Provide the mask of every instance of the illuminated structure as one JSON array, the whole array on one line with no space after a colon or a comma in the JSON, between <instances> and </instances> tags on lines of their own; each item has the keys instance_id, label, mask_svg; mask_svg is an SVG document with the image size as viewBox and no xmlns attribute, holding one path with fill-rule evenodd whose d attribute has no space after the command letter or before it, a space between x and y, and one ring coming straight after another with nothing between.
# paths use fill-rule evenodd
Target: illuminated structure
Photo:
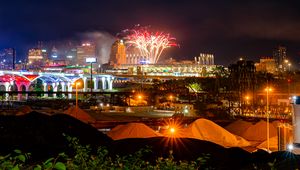
<instances>
[{"instance_id":1,"label":"illuminated structure","mask_svg":"<svg viewBox=\"0 0 300 170\"><path fill-rule=\"evenodd\" d=\"M1 50L0 53L0 68L3 69L14 69L14 66L16 62L15 60L16 58L16 52L14 48L6 48L8 49Z\"/></svg>"},{"instance_id":2,"label":"illuminated structure","mask_svg":"<svg viewBox=\"0 0 300 170\"><path fill-rule=\"evenodd\" d=\"M111 65L118 66L122 64L126 64L127 63L126 60L126 48L124 42L123 44L123 40L117 40L112 46L111 50L110 59L110 63Z\"/></svg>"},{"instance_id":3,"label":"illuminated structure","mask_svg":"<svg viewBox=\"0 0 300 170\"><path fill-rule=\"evenodd\" d=\"M86 43L82 44L83 45L77 47L77 61L76 63L80 65L87 65L86 60L86 58L96 57L96 50L95 45L89 43Z\"/></svg>"},{"instance_id":4,"label":"illuminated structure","mask_svg":"<svg viewBox=\"0 0 300 170\"><path fill-rule=\"evenodd\" d=\"M132 47L128 47L126 51L126 64L143 64L143 62L145 63L146 61L144 57L140 54L140 50L138 48Z\"/></svg>"},{"instance_id":5,"label":"illuminated structure","mask_svg":"<svg viewBox=\"0 0 300 170\"><path fill-rule=\"evenodd\" d=\"M273 59L274 57L278 70L276 71L283 71L285 70L284 63L287 58L287 56L286 51L287 51L286 47L282 46L278 46L278 48L276 48L273 52Z\"/></svg>"},{"instance_id":6,"label":"illuminated structure","mask_svg":"<svg viewBox=\"0 0 300 170\"><path fill-rule=\"evenodd\" d=\"M256 71L261 72L272 73L273 75L276 71L276 66L275 59L266 57L267 58L261 58L259 63L255 63L255 65Z\"/></svg>"},{"instance_id":7,"label":"illuminated structure","mask_svg":"<svg viewBox=\"0 0 300 170\"><path fill-rule=\"evenodd\" d=\"M38 79L42 82L42 88L44 92L53 91L53 98L56 98L57 96L55 92L72 92L73 91L72 84L77 81L83 81L81 88L80 86L81 91L86 92L88 91L88 81L90 81L90 75L80 74L73 74L42 72L29 72L7 71L0 71L0 91L4 92L17 91L22 92L24 91L29 92L32 87ZM112 85L114 77L110 75L97 75L97 74L93 76L93 91L112 90ZM22 100L22 93L17 94L17 100ZM61 96L64 97L72 98L72 94L70 93L66 96ZM9 93L6 93L5 96L8 101L9 97ZM48 94L44 94L44 97L48 97ZM25 98L28 99L28 94L26 94Z\"/></svg>"},{"instance_id":8,"label":"illuminated structure","mask_svg":"<svg viewBox=\"0 0 300 170\"><path fill-rule=\"evenodd\" d=\"M107 73L118 74L118 73L122 74L135 75L156 76L168 76L189 77L200 77L215 76L212 74L210 74L216 66L217 65L204 65L196 64L192 61L181 61L183 62L178 62L162 64L147 64L143 65L139 64L133 64L121 65L120 70L107 70ZM125 72L123 71L126 70Z\"/></svg>"},{"instance_id":9,"label":"illuminated structure","mask_svg":"<svg viewBox=\"0 0 300 170\"><path fill-rule=\"evenodd\" d=\"M203 65L214 65L214 55L212 54L199 53L201 54L197 57L195 57L195 63Z\"/></svg>"},{"instance_id":10,"label":"illuminated structure","mask_svg":"<svg viewBox=\"0 0 300 170\"><path fill-rule=\"evenodd\" d=\"M177 45L174 41L176 40L173 38L168 34L164 34L163 32L159 32L153 33L154 32L149 32L147 28L143 28L141 27L137 29L127 30L128 34L125 38L127 42L124 42L130 46L136 47L140 51L140 55L147 64L156 64L165 48L167 48L173 46L177 46Z\"/></svg>"},{"instance_id":11,"label":"illuminated structure","mask_svg":"<svg viewBox=\"0 0 300 170\"><path fill-rule=\"evenodd\" d=\"M42 66L44 62L43 53L41 49L39 48L33 48L35 49L30 49L28 53L28 63L30 68L38 68Z\"/></svg>"}]
</instances>

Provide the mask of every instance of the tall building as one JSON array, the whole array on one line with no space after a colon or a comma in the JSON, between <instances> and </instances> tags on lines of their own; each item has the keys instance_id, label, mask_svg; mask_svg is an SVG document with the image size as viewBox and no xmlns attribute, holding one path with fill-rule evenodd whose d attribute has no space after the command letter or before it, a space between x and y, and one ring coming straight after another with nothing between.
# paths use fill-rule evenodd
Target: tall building
<instances>
[{"instance_id":1,"label":"tall building","mask_svg":"<svg viewBox=\"0 0 300 170\"><path fill-rule=\"evenodd\" d=\"M75 65L77 62L77 49L75 48L70 48L72 49L68 49L68 51L66 52L65 61L66 59L66 64L69 65Z\"/></svg>"},{"instance_id":2,"label":"tall building","mask_svg":"<svg viewBox=\"0 0 300 170\"><path fill-rule=\"evenodd\" d=\"M287 51L286 47L282 46L278 46L273 52L273 57L275 60L276 65L278 69L277 71L283 71L285 70L284 63L287 58L287 54L286 51Z\"/></svg>"},{"instance_id":3,"label":"tall building","mask_svg":"<svg viewBox=\"0 0 300 170\"><path fill-rule=\"evenodd\" d=\"M6 48L8 49L4 49L0 51L0 63L1 69L14 69L16 56L16 52L14 48Z\"/></svg>"},{"instance_id":4,"label":"tall building","mask_svg":"<svg viewBox=\"0 0 300 170\"><path fill-rule=\"evenodd\" d=\"M96 50L95 45L89 43L86 43L82 44L83 45L77 47L77 61L76 63L80 65L87 65L86 60L86 58L97 58L96 55Z\"/></svg>"},{"instance_id":5,"label":"tall building","mask_svg":"<svg viewBox=\"0 0 300 170\"><path fill-rule=\"evenodd\" d=\"M28 60L29 68L40 68L44 63L44 61L42 49L38 48L32 48L34 49L30 49L28 52Z\"/></svg>"},{"instance_id":6,"label":"tall building","mask_svg":"<svg viewBox=\"0 0 300 170\"><path fill-rule=\"evenodd\" d=\"M112 46L111 50L110 59L110 63L115 66L120 66L122 64L126 64L126 47L124 43L123 44L123 40L117 40Z\"/></svg>"},{"instance_id":7,"label":"tall building","mask_svg":"<svg viewBox=\"0 0 300 170\"><path fill-rule=\"evenodd\" d=\"M231 64L228 68L230 72L230 74L229 78L231 83L230 85L230 89L233 93L236 98L240 101L240 105L244 101L244 97L248 94L254 94L254 92L256 85L255 66L253 61L248 61L241 59L235 64ZM252 96L253 100L254 100L254 95Z\"/></svg>"}]
</instances>

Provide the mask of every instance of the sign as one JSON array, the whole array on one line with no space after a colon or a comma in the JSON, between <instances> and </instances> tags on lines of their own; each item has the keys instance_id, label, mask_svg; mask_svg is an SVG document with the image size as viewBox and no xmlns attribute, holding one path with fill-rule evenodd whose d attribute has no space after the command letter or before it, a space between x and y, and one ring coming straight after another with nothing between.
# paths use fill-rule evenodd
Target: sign
<instances>
[{"instance_id":1,"label":"sign","mask_svg":"<svg viewBox=\"0 0 300 170\"><path fill-rule=\"evenodd\" d=\"M96 63L97 61L97 59L93 57L89 57L91 58L86 58L86 63Z\"/></svg>"}]
</instances>

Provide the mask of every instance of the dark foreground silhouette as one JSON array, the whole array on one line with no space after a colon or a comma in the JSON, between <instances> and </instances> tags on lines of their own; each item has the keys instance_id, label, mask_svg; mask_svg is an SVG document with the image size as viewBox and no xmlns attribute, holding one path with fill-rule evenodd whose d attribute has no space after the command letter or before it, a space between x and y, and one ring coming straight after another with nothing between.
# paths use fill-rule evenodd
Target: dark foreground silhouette
<instances>
[{"instance_id":1,"label":"dark foreground silhouette","mask_svg":"<svg viewBox=\"0 0 300 170\"><path fill-rule=\"evenodd\" d=\"M226 148L210 142L186 138L169 138L163 137L132 139L127 139L114 141L91 126L80 121L70 116L63 114L59 114L50 116L35 112L32 112L28 114L20 116L0 116L0 156L9 153L16 149L31 153L34 161L43 160L63 152L68 154L72 154L72 150L66 138L63 134L69 136L78 138L82 145L90 145L95 151L97 147L102 146L107 147L111 156L120 155L126 155L131 154L143 148L149 147L152 151L144 155L145 159L151 162L155 161L159 157L168 157L171 152L175 160L195 160L200 157L208 156L209 158L204 167L212 167L216 169L253 169L255 164L260 169L269 169L269 163L275 162L275 168L280 169L293 169L300 168L300 157L289 152L274 152L270 154L262 150L252 153L247 152L240 148Z\"/></svg>"}]
</instances>

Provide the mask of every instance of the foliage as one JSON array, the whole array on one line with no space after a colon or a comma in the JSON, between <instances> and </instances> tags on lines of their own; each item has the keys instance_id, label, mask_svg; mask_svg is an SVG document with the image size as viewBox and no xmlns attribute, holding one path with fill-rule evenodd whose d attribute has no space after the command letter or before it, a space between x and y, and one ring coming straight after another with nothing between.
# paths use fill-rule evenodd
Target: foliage
<instances>
[{"instance_id":1,"label":"foliage","mask_svg":"<svg viewBox=\"0 0 300 170\"><path fill-rule=\"evenodd\" d=\"M0 169L3 170L18 170L24 167L25 161L29 158L30 154L24 154L19 150L13 150L15 151L11 154L6 155L4 156L0 156Z\"/></svg>"},{"instance_id":2,"label":"foliage","mask_svg":"<svg viewBox=\"0 0 300 170\"><path fill-rule=\"evenodd\" d=\"M45 170L64 170L68 169L73 170L87 170L110 169L127 169L127 170L131 169L135 170L139 169L152 170L168 169L177 170L185 169L189 170L196 169L209 169L213 168L208 165L208 160L210 159L210 155L204 154L200 157L194 161L178 161L174 160L173 153L171 150L167 158L160 157L154 162L150 162L146 160L144 156L151 152L150 148L141 149L133 154L129 154L124 156L110 156L107 149L103 147L98 148L97 152L93 153L90 146L84 146L80 145L79 140L71 137L67 137L68 141L70 142L70 146L74 149L75 153L73 156L69 156L64 153L59 154L56 158L50 158L41 163L28 165L27 161L30 155L31 154L25 154L18 150L16 150L11 154L4 156L0 156L0 170L17 170L22 169ZM270 163L266 163L266 166L274 169L275 161ZM258 166L253 165L254 168Z\"/></svg>"}]
</instances>

